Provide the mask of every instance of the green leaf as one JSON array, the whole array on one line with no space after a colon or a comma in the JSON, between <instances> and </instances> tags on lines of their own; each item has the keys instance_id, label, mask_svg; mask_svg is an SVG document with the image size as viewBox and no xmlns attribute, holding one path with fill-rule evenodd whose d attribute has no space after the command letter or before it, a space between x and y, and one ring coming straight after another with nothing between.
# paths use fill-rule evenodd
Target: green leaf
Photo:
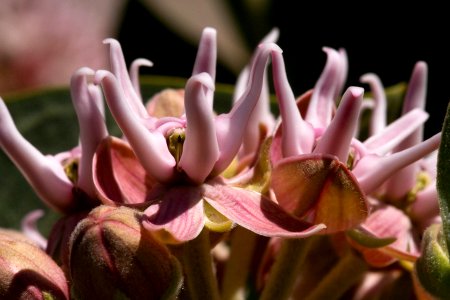
<instances>
[{"instance_id":1,"label":"green leaf","mask_svg":"<svg viewBox=\"0 0 450 300\"><path fill-rule=\"evenodd\" d=\"M445 118L443 127L442 132L442 136L441 143L439 149L438 155L437 170L437 186L441 218L442 218L442 229L445 236L446 248L449 249L450 245L450 175L450 103L447 109L447 113Z\"/></svg>"},{"instance_id":2,"label":"green leaf","mask_svg":"<svg viewBox=\"0 0 450 300\"><path fill-rule=\"evenodd\" d=\"M60 88L46 89L13 94L3 97L18 129L27 140L45 154L54 154L71 149L77 145L79 130L75 112L71 102L69 87ZM59 216L45 207L38 198L21 174L4 153L0 150L0 227L11 228L19 228L21 219L29 212L34 209L43 208L46 212L45 216L39 223L42 232L47 235L51 226ZM183 88L187 79L179 78L152 76L141 77L141 90L145 102L155 93L165 88ZM227 112L231 106L233 86L217 84L215 94L214 107L217 112ZM111 135L121 136L120 131L106 109L107 113L106 120Z\"/></svg>"}]
</instances>

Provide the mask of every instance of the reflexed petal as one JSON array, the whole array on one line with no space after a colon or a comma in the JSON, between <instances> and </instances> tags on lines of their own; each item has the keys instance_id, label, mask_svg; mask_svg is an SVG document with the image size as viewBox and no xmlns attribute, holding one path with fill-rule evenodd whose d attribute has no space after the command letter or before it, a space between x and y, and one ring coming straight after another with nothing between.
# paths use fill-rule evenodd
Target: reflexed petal
<instances>
[{"instance_id":1,"label":"reflexed petal","mask_svg":"<svg viewBox=\"0 0 450 300\"><path fill-rule=\"evenodd\" d=\"M346 230L355 227L364 221L368 213L368 209L366 199L356 180L347 168L333 156L325 155L302 155L304 156L290 158L282 160L276 165L272 172L272 187L279 203L282 207L300 217L308 216L314 224L324 223L327 227L326 232L329 233Z\"/></svg>"},{"instance_id":2,"label":"reflexed petal","mask_svg":"<svg viewBox=\"0 0 450 300\"><path fill-rule=\"evenodd\" d=\"M229 219L253 232L263 236L296 237L303 238L321 232L325 227L323 224L313 225L298 219L287 213L275 203L259 193L235 187L229 187L217 181L203 184L204 194L204 199L214 208Z\"/></svg>"},{"instance_id":3,"label":"reflexed petal","mask_svg":"<svg viewBox=\"0 0 450 300\"><path fill-rule=\"evenodd\" d=\"M141 204L146 201L147 193L155 183L147 174L145 170L139 162L130 146L118 138L110 137L102 141L98 148L93 160L93 171L94 181L98 196L104 204L110 205L133 204Z\"/></svg>"},{"instance_id":4,"label":"reflexed petal","mask_svg":"<svg viewBox=\"0 0 450 300\"><path fill-rule=\"evenodd\" d=\"M147 217L143 219L143 224L145 228L151 231L159 231L158 236L167 242L172 243L183 242L191 240L198 236L203 228L205 221L203 204L201 191L201 187L185 186L170 187L165 190L154 200L158 202L148 207L144 213ZM171 236L165 236L165 233L169 233Z\"/></svg>"},{"instance_id":5,"label":"reflexed petal","mask_svg":"<svg viewBox=\"0 0 450 300\"><path fill-rule=\"evenodd\" d=\"M392 244L378 249L363 248L362 252L366 260L371 264L379 267L388 265L392 263L397 259L405 259L413 262L418 257L418 250L412 239L412 225L408 217L401 211L392 206L386 205L375 210L362 225L363 228L375 236L381 238L386 238L395 237L396 239Z\"/></svg>"}]
</instances>

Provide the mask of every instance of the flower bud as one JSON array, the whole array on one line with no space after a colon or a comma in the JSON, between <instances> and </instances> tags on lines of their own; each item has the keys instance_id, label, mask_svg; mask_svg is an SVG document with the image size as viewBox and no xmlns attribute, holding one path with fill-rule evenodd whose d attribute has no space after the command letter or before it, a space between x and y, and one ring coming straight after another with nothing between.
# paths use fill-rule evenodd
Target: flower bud
<instances>
[{"instance_id":1,"label":"flower bud","mask_svg":"<svg viewBox=\"0 0 450 300\"><path fill-rule=\"evenodd\" d=\"M8 230L0 229L0 299L69 299L69 294L67 282L63 272L53 260L41 249L23 235L17 232Z\"/></svg>"},{"instance_id":2,"label":"flower bud","mask_svg":"<svg viewBox=\"0 0 450 300\"><path fill-rule=\"evenodd\" d=\"M415 267L420 284L430 293L438 298L447 299L450 294L450 265L449 256L440 224L431 225L425 232L422 242L422 255L417 261Z\"/></svg>"},{"instance_id":3,"label":"flower bud","mask_svg":"<svg viewBox=\"0 0 450 300\"><path fill-rule=\"evenodd\" d=\"M115 299L119 298L142 299L171 299L176 296L181 286L182 281L180 265L176 258L172 256L167 247L158 241L147 231L143 230L139 221L140 215L138 211L124 207L99 206L77 225L70 241L70 268L73 296L77 299Z\"/></svg>"}]
</instances>

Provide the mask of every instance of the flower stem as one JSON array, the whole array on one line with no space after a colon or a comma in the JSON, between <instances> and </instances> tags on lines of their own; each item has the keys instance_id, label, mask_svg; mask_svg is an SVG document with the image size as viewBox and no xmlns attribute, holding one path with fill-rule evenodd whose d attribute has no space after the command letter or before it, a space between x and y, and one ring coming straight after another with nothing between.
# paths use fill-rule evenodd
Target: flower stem
<instances>
[{"instance_id":1,"label":"flower stem","mask_svg":"<svg viewBox=\"0 0 450 300\"><path fill-rule=\"evenodd\" d=\"M229 259L226 265L222 287L222 300L238 300L245 299L245 291L246 283L251 265L252 260L252 256L254 252L256 241L256 235L252 232L242 227L237 227L233 233L230 246L231 250Z\"/></svg>"},{"instance_id":2,"label":"flower stem","mask_svg":"<svg viewBox=\"0 0 450 300\"><path fill-rule=\"evenodd\" d=\"M327 300L338 299L350 288L361 279L361 277L368 268L368 267L364 260L350 251L348 251L337 263L334 267L312 291L305 299L310 300L329 299Z\"/></svg>"},{"instance_id":3,"label":"flower stem","mask_svg":"<svg viewBox=\"0 0 450 300\"><path fill-rule=\"evenodd\" d=\"M183 253L182 257L185 276L185 281L190 299L212 299L210 300L220 299L217 283L213 270L213 265L211 255L209 237L209 233L207 229L203 229L198 237L186 243L183 248Z\"/></svg>"},{"instance_id":4,"label":"flower stem","mask_svg":"<svg viewBox=\"0 0 450 300\"><path fill-rule=\"evenodd\" d=\"M293 291L297 274L298 274L301 267L308 252L315 237L311 237L304 239L287 239L282 242L281 248L269 275L269 278L263 291L260 299L263 300L279 299L280 300L289 298Z\"/></svg>"}]
</instances>

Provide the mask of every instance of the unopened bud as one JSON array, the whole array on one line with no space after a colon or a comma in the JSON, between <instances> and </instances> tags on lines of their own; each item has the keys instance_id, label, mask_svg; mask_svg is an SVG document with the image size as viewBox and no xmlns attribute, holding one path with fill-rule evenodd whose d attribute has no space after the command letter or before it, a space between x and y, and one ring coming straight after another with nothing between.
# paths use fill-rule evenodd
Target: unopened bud
<instances>
[{"instance_id":1,"label":"unopened bud","mask_svg":"<svg viewBox=\"0 0 450 300\"><path fill-rule=\"evenodd\" d=\"M31 241L21 234L17 232L8 230L0 229L0 299L69 299L69 294L67 282L63 272L59 267L47 254Z\"/></svg>"},{"instance_id":2,"label":"unopened bud","mask_svg":"<svg viewBox=\"0 0 450 300\"><path fill-rule=\"evenodd\" d=\"M182 278L179 262L171 254L166 246L159 242L147 231L143 230L139 221L140 215L138 211L124 207L118 207L100 206L95 209L83 220L77 226L70 240L70 268L73 296L77 299L115 299L119 298L134 299L171 299L176 296L181 286Z\"/></svg>"},{"instance_id":3,"label":"unopened bud","mask_svg":"<svg viewBox=\"0 0 450 300\"><path fill-rule=\"evenodd\" d=\"M442 232L442 228L440 224L431 225L425 232L422 242L422 255L417 261L415 267L420 284L431 294L442 299L447 299L450 294L450 266L449 255Z\"/></svg>"}]
</instances>

